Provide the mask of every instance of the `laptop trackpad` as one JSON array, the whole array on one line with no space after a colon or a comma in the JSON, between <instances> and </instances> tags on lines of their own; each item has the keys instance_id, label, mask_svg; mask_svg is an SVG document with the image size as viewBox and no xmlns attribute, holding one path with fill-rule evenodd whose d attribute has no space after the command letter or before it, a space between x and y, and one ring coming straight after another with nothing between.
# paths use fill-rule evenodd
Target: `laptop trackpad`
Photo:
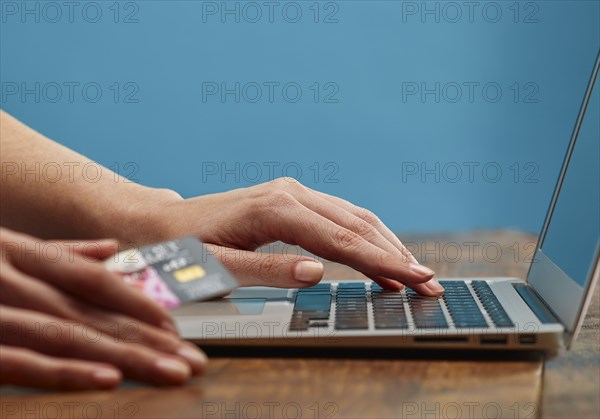
<instances>
[{"instance_id":1,"label":"laptop trackpad","mask_svg":"<svg viewBox=\"0 0 600 419\"><path fill-rule=\"evenodd\" d=\"M237 289L227 296L227 299L241 299L252 298L250 299L259 298L263 298L271 300L273 299L277 300L286 299L293 294L293 290L287 289L264 287L246 287L242 288Z\"/></svg>"},{"instance_id":2,"label":"laptop trackpad","mask_svg":"<svg viewBox=\"0 0 600 419\"><path fill-rule=\"evenodd\" d=\"M217 300L188 304L173 310L172 314L178 316L205 316L252 315L260 315L263 311L266 301L284 301L289 299L288 296L292 294L292 290L263 287L248 287L236 290L225 298Z\"/></svg>"},{"instance_id":3,"label":"laptop trackpad","mask_svg":"<svg viewBox=\"0 0 600 419\"><path fill-rule=\"evenodd\" d=\"M172 311L172 314L178 316L210 316L208 317L235 315L260 315L263 311L266 300L258 298L254 299L233 299L230 298L221 300L187 304Z\"/></svg>"}]
</instances>

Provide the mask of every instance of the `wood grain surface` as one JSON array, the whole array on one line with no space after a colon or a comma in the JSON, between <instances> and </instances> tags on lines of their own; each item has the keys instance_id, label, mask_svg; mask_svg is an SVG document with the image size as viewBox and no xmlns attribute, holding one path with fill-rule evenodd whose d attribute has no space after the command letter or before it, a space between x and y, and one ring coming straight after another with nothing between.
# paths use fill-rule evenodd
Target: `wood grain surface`
<instances>
[{"instance_id":1,"label":"wood grain surface","mask_svg":"<svg viewBox=\"0 0 600 419\"><path fill-rule=\"evenodd\" d=\"M116 391L69 393L32 392L24 389L4 388L2 392L0 416L4 418L80 417L169 418L265 417L376 418L399 417L407 418L556 417L574 418L599 417L600 361L599 339L600 307L597 289L595 299L580 338L573 350L545 363L540 355L518 356L446 353L442 351L422 353L399 351L295 351L291 349L270 350L234 348L225 353L211 352L211 362L206 374L179 388L156 388L128 382ZM511 231L489 231L464 234L401 236L421 262L431 267L442 277L507 276L525 277L535 244L535 236ZM342 265L327 263L326 277L339 279L362 278L360 274Z\"/></svg>"}]
</instances>

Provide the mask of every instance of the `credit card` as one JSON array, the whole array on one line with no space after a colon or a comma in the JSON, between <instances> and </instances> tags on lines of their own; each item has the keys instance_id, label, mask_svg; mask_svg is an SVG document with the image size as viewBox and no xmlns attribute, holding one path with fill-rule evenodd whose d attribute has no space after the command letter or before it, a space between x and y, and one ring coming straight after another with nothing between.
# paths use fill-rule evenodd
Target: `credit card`
<instances>
[{"instance_id":1,"label":"credit card","mask_svg":"<svg viewBox=\"0 0 600 419\"><path fill-rule=\"evenodd\" d=\"M137 249L124 250L103 261L106 267L110 271L121 273L125 282L140 290L149 297L167 309L175 308L185 303L203 301L226 295L238 287L238 283L235 279L211 254L200 240L191 236L163 242Z\"/></svg>"}]
</instances>

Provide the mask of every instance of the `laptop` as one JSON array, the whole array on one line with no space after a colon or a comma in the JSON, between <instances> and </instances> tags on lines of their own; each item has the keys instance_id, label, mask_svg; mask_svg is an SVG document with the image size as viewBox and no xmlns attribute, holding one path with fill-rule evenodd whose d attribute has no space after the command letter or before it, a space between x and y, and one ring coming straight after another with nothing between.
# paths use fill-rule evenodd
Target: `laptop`
<instances>
[{"instance_id":1,"label":"laptop","mask_svg":"<svg viewBox=\"0 0 600 419\"><path fill-rule=\"evenodd\" d=\"M354 280L342 281L324 281L307 289L280 289L264 287L241 288L222 299L183 306L172 311L183 338L204 346L215 345L323 347L431 348L533 350L552 352L571 346L581 327L599 275L600 197L600 95L597 80L600 63L599 53L593 70L538 242L534 258L525 281L515 278L466 278L438 279L446 290L442 297L424 297L411 290L387 291L371 281Z\"/></svg>"}]
</instances>

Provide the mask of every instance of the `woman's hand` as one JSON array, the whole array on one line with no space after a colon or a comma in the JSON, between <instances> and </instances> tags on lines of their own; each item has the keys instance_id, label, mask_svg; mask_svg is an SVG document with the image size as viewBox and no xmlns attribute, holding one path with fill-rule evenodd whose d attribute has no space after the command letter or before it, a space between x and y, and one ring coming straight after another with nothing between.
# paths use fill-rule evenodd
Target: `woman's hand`
<instances>
[{"instance_id":1,"label":"woman's hand","mask_svg":"<svg viewBox=\"0 0 600 419\"><path fill-rule=\"evenodd\" d=\"M117 250L117 243L113 241L85 242L48 242L0 228L1 257L0 284L0 383L70 389L112 388L120 382L122 376L156 384L180 384L203 370L207 358L196 347L179 339L169 314L160 306L139 292L126 285L117 274L108 272L96 259L103 258Z\"/></svg>"},{"instance_id":2,"label":"woman's hand","mask_svg":"<svg viewBox=\"0 0 600 419\"><path fill-rule=\"evenodd\" d=\"M247 188L185 200L174 197L157 205L146 232L163 224L162 236L146 239L154 241L193 233L207 244L216 257L235 274L243 285L265 285L279 287L305 287L317 283L323 276L323 264L309 257L285 254L253 252L261 246L277 241L298 245L315 255L353 267L387 289L401 289L406 285L425 295L442 295L443 289L433 277L434 272L418 263L396 236L371 212L342 199L313 190L290 178L281 178L270 182Z\"/></svg>"},{"instance_id":3,"label":"woman's hand","mask_svg":"<svg viewBox=\"0 0 600 419\"><path fill-rule=\"evenodd\" d=\"M130 181L32 130L0 110L1 125L2 164L12 169L2 179L2 192L5 197L0 208L3 225L48 238L81 238L116 237L122 244L141 245L193 234L212 246L213 253L246 285L267 285L283 287L309 286L319 281L323 274L323 266L309 257L258 253L253 252L260 246L279 240L300 246L318 256L346 264L360 271L387 289L400 289L405 284L424 295L440 295L444 289L432 278L435 273L418 263L391 231L372 213L339 198L311 190L293 179L283 178L249 188L184 200L173 191L149 188ZM74 174L50 180L43 176L36 182L28 181L18 167L42 166L57 164L75 168ZM82 169L95 166L99 175L91 183Z\"/></svg>"}]
</instances>

